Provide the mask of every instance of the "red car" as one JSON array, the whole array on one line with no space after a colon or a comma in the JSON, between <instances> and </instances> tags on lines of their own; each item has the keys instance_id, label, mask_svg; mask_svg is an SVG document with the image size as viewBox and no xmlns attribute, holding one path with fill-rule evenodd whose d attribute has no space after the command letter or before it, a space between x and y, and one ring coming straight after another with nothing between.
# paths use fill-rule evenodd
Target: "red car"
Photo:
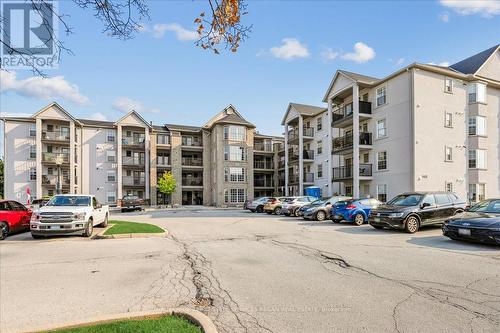
<instances>
[{"instance_id":1,"label":"red car","mask_svg":"<svg viewBox=\"0 0 500 333\"><path fill-rule=\"evenodd\" d=\"M30 222L32 213L31 209L26 208L25 206L15 201L9 200L0 200L0 240L4 239L11 233L30 229Z\"/></svg>"}]
</instances>

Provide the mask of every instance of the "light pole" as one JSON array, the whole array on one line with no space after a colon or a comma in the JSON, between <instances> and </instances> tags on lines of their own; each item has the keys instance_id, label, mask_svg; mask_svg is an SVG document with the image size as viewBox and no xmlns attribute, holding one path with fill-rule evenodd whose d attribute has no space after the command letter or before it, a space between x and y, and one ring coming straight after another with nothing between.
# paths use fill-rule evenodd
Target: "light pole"
<instances>
[{"instance_id":1,"label":"light pole","mask_svg":"<svg viewBox=\"0 0 500 333\"><path fill-rule=\"evenodd\" d=\"M62 189L61 170L61 166L64 161L64 156L61 154L57 154L54 159L54 161L57 166L57 177L56 190L56 194L62 194Z\"/></svg>"}]
</instances>

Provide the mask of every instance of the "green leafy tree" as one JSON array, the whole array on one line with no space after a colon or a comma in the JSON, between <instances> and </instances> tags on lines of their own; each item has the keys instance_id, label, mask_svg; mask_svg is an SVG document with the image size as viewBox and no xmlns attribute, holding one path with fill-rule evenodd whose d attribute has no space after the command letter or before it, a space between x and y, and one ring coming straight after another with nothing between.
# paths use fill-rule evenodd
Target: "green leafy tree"
<instances>
[{"instance_id":1,"label":"green leafy tree","mask_svg":"<svg viewBox=\"0 0 500 333\"><path fill-rule=\"evenodd\" d=\"M0 199L3 198L4 188L4 163L3 159L0 159Z\"/></svg>"},{"instance_id":2,"label":"green leafy tree","mask_svg":"<svg viewBox=\"0 0 500 333\"><path fill-rule=\"evenodd\" d=\"M157 186L158 190L165 195L170 195L175 191L177 184L177 182L173 175L171 171L166 171L158 181Z\"/></svg>"}]
</instances>

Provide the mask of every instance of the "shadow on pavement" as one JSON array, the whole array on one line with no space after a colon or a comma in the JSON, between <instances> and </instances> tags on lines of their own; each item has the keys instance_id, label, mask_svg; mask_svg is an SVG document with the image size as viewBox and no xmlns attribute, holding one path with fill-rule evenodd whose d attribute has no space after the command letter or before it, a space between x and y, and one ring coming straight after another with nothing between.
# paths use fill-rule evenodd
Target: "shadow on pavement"
<instances>
[{"instance_id":1,"label":"shadow on pavement","mask_svg":"<svg viewBox=\"0 0 500 333\"><path fill-rule=\"evenodd\" d=\"M51 241L74 240L89 240L93 237L86 238L79 235L56 235L43 238L37 239L32 238L31 234L28 230L28 232L24 232L10 235L3 241L0 242L0 244L3 242L7 243L10 242L21 242L38 241L36 242L43 241ZM105 229L103 228L94 226L93 236Z\"/></svg>"},{"instance_id":2,"label":"shadow on pavement","mask_svg":"<svg viewBox=\"0 0 500 333\"><path fill-rule=\"evenodd\" d=\"M496 245L483 244L464 241L456 241L444 236L428 236L424 237L413 237L406 242L415 245L435 248L451 250L466 251L500 251L500 246Z\"/></svg>"}]
</instances>

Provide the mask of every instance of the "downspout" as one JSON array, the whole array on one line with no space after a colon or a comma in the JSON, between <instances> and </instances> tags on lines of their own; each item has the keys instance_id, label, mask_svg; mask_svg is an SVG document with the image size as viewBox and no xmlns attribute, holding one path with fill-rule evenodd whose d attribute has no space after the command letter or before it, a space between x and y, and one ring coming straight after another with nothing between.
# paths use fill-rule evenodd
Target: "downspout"
<instances>
[{"instance_id":1,"label":"downspout","mask_svg":"<svg viewBox=\"0 0 500 333\"><path fill-rule=\"evenodd\" d=\"M409 68L410 74L410 102L411 106L410 115L410 138L411 142L410 147L410 179L411 177L410 184L410 191L416 191L416 163L415 165L416 159L416 150L415 148L416 144L415 131L416 133L415 126L415 114L416 110L415 105L415 85L414 83L415 77L413 68Z\"/></svg>"}]
</instances>

